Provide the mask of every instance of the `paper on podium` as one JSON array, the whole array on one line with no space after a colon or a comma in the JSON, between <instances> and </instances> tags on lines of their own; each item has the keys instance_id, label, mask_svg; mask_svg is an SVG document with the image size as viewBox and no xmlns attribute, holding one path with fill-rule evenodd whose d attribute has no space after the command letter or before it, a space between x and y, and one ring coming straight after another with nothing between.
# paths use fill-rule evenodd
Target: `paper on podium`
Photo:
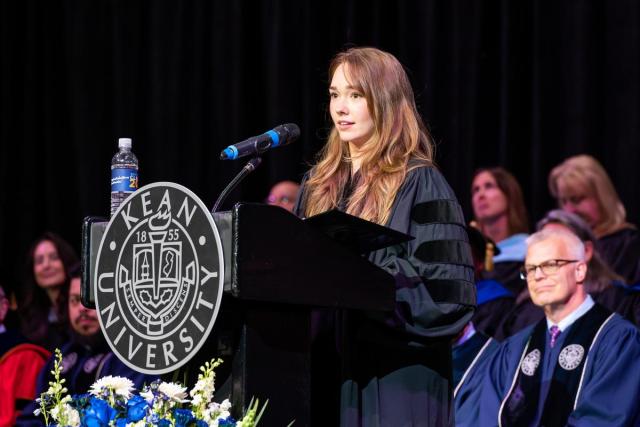
<instances>
[{"instance_id":1,"label":"paper on podium","mask_svg":"<svg viewBox=\"0 0 640 427\"><path fill-rule=\"evenodd\" d=\"M305 223L316 229L342 245L358 253L363 254L408 241L413 240L414 237L346 213L336 209L328 211L305 219Z\"/></svg>"}]
</instances>

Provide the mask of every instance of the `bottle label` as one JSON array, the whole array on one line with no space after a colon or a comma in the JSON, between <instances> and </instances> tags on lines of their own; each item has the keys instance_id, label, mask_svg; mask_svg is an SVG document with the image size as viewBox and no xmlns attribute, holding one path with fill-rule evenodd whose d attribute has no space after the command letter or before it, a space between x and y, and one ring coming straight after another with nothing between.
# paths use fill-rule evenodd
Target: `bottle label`
<instances>
[{"instance_id":1,"label":"bottle label","mask_svg":"<svg viewBox=\"0 0 640 427\"><path fill-rule=\"evenodd\" d=\"M134 169L124 168L118 168L112 169L111 186L111 192L133 192L138 189L138 171Z\"/></svg>"}]
</instances>

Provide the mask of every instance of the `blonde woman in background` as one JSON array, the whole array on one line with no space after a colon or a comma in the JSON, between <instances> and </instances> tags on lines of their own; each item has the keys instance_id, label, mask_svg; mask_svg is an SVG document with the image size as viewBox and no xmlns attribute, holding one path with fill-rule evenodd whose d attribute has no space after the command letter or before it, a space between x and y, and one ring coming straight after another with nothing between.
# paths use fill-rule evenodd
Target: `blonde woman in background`
<instances>
[{"instance_id":1,"label":"blonde woman in background","mask_svg":"<svg viewBox=\"0 0 640 427\"><path fill-rule=\"evenodd\" d=\"M626 221L626 211L608 175L600 163L590 155L577 155L567 159L551 171L548 181L550 191L561 209L576 214L588 223L597 239L597 249L605 262L629 284L635 284L640 282L640 235L636 227Z\"/></svg>"}]
</instances>

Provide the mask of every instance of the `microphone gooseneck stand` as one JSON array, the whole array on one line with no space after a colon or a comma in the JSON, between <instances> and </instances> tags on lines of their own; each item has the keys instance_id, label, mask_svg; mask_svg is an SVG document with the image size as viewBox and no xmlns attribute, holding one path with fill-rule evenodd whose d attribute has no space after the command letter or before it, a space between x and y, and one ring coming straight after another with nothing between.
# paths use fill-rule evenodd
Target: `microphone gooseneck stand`
<instances>
[{"instance_id":1,"label":"microphone gooseneck stand","mask_svg":"<svg viewBox=\"0 0 640 427\"><path fill-rule=\"evenodd\" d=\"M245 177L259 166L262 161L261 157L256 157L251 159L225 188L220 195L216 201L211 211L212 214L218 211L219 206L222 204L228 195Z\"/></svg>"}]
</instances>

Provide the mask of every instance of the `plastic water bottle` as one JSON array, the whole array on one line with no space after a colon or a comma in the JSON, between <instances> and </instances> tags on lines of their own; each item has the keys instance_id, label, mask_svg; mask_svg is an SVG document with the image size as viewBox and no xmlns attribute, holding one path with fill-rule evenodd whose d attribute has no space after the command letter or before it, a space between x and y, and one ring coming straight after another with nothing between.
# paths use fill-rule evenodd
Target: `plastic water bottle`
<instances>
[{"instance_id":1,"label":"plastic water bottle","mask_svg":"<svg viewBox=\"0 0 640 427\"><path fill-rule=\"evenodd\" d=\"M138 189L138 159L131 150L132 140L129 138L120 138L118 142L119 151L113 156L111 164L111 216L113 216L122 202L132 193Z\"/></svg>"}]
</instances>

